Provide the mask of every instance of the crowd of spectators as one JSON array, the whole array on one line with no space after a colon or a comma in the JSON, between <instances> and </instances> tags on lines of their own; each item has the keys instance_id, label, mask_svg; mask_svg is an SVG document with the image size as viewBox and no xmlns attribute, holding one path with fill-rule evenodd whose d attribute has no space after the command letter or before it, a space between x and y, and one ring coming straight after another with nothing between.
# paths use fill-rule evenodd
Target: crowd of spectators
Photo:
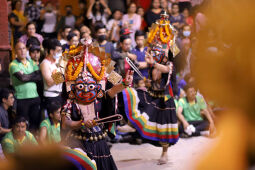
<instances>
[{"instance_id":1,"label":"crowd of spectators","mask_svg":"<svg viewBox=\"0 0 255 170\"><path fill-rule=\"evenodd\" d=\"M14 152L16 147L24 143L42 144L49 143L57 143L61 142L60 131L60 110L66 99L65 92L65 84L55 84L51 76L57 69L56 63L64 51L69 49L71 45L77 46L83 38L92 38L100 47L104 47L106 52L111 54L111 59L116 62L115 69L122 77L131 68L124 59L128 57L138 66L143 76L148 77L148 70L143 65L147 49L144 43L148 29L160 16L164 12L168 13L170 22L178 32L177 44L181 52L173 60L176 73L176 82L171 82L176 103L176 112L180 122L180 137L186 137L204 135L208 136L215 133L215 116L213 112L213 108L196 87L194 78L191 73L195 57L191 51L196 47L196 35L206 27L206 18L199 7L206 4L206 0L138 0L134 1L126 0L79 0L79 15L74 15L73 5L66 5L64 14L60 12L59 5L48 1L35 0L23 1L17 0L9 2L9 17L10 43L13 48L12 53L13 59L10 64L9 69L11 84L11 88L2 88L0 94L0 138L5 155ZM124 141L126 135L131 133L131 137L140 138L127 120L119 123L117 136L112 141ZM208 36L208 50L214 52L218 50L214 45L214 33L211 29ZM145 88L145 84L136 73L134 79L134 88ZM121 112L124 104L120 102L119 108L115 110Z\"/></svg>"}]
</instances>

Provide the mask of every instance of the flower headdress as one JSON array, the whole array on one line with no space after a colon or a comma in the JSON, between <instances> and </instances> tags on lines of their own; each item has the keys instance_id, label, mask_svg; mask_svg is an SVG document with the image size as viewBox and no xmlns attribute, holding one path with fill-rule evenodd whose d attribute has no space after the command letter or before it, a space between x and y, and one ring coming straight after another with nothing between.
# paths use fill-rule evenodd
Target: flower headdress
<instances>
[{"instance_id":1,"label":"flower headdress","mask_svg":"<svg viewBox=\"0 0 255 170\"><path fill-rule=\"evenodd\" d=\"M177 32L173 26L171 25L169 20L168 19L169 17L167 13L165 11L164 13L160 15L160 19L155 22L157 23L153 23L151 27L149 29L149 33L148 31L146 42L147 46L151 47L155 46L159 44L161 45L163 49L167 49L168 50L170 49L173 54L173 56L176 56L179 52L179 50L175 43L177 36Z\"/></svg>"}]
</instances>

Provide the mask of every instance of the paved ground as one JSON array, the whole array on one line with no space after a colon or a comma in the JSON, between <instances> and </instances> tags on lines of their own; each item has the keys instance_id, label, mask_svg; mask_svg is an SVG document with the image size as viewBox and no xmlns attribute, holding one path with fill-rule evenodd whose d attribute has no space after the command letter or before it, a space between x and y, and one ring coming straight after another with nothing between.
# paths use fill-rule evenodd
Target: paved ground
<instances>
[{"instance_id":1,"label":"paved ground","mask_svg":"<svg viewBox=\"0 0 255 170\"><path fill-rule=\"evenodd\" d=\"M190 170L194 169L194 164L199 158L217 139L211 139L204 137L195 137L187 139L180 139L177 144L169 148L168 155L169 160L167 164L163 165L157 165L157 160L160 156L161 152L161 147L156 147L150 144L135 145L131 145L126 143L122 143L114 144L111 150L113 156L119 170L170 170L168 169L175 170Z\"/></svg>"}]
</instances>

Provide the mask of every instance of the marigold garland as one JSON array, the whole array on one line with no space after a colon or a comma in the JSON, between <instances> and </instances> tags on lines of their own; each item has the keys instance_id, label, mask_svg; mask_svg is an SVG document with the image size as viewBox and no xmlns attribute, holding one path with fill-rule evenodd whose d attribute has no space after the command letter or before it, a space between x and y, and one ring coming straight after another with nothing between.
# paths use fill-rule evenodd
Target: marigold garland
<instances>
[{"instance_id":1,"label":"marigold garland","mask_svg":"<svg viewBox=\"0 0 255 170\"><path fill-rule=\"evenodd\" d=\"M159 29L159 28L158 24L155 29L148 35L148 41L150 44L153 40Z\"/></svg>"},{"instance_id":2,"label":"marigold garland","mask_svg":"<svg viewBox=\"0 0 255 170\"><path fill-rule=\"evenodd\" d=\"M166 39L164 38L163 31L163 27L161 27L160 30L160 38L163 43L168 43L171 37L169 34Z\"/></svg>"},{"instance_id":3,"label":"marigold garland","mask_svg":"<svg viewBox=\"0 0 255 170\"><path fill-rule=\"evenodd\" d=\"M66 76L67 80L71 81L76 80L79 74L81 73L84 63L81 61L78 66L74 72L74 73L72 76L73 70L73 63L71 62L68 64L67 69L67 74Z\"/></svg>"},{"instance_id":4,"label":"marigold garland","mask_svg":"<svg viewBox=\"0 0 255 170\"><path fill-rule=\"evenodd\" d=\"M90 63L87 63L88 70L89 70L92 75L97 81L101 81L102 80L104 76L105 68L104 63L105 65L105 60L102 60L102 64L100 65L102 65L99 76L95 71Z\"/></svg>"}]
</instances>

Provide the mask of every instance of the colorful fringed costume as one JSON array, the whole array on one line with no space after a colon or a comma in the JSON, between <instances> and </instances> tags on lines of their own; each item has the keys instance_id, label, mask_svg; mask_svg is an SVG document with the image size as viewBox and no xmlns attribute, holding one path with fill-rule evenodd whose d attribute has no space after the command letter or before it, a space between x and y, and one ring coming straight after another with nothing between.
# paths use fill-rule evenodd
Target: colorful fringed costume
<instances>
[{"instance_id":1,"label":"colorful fringed costume","mask_svg":"<svg viewBox=\"0 0 255 170\"><path fill-rule=\"evenodd\" d=\"M174 56L178 53L178 49L175 44L176 33L173 27L172 27L167 19L167 16L163 14L160 20L153 24L148 34L147 43L150 49L149 53L153 56L154 63L151 65L149 65L149 78L150 84L147 88L147 90L136 90L133 88L128 88L123 91L123 95L125 106L125 112L129 120L132 124L135 127L142 137L153 141L157 141L161 143L174 144L178 141L179 137L175 103L174 102L173 94L171 88L171 79L173 66L172 65L168 58L168 52L170 49ZM156 63L169 67L170 72L166 73L160 72L158 69L154 67Z\"/></svg>"}]
</instances>

